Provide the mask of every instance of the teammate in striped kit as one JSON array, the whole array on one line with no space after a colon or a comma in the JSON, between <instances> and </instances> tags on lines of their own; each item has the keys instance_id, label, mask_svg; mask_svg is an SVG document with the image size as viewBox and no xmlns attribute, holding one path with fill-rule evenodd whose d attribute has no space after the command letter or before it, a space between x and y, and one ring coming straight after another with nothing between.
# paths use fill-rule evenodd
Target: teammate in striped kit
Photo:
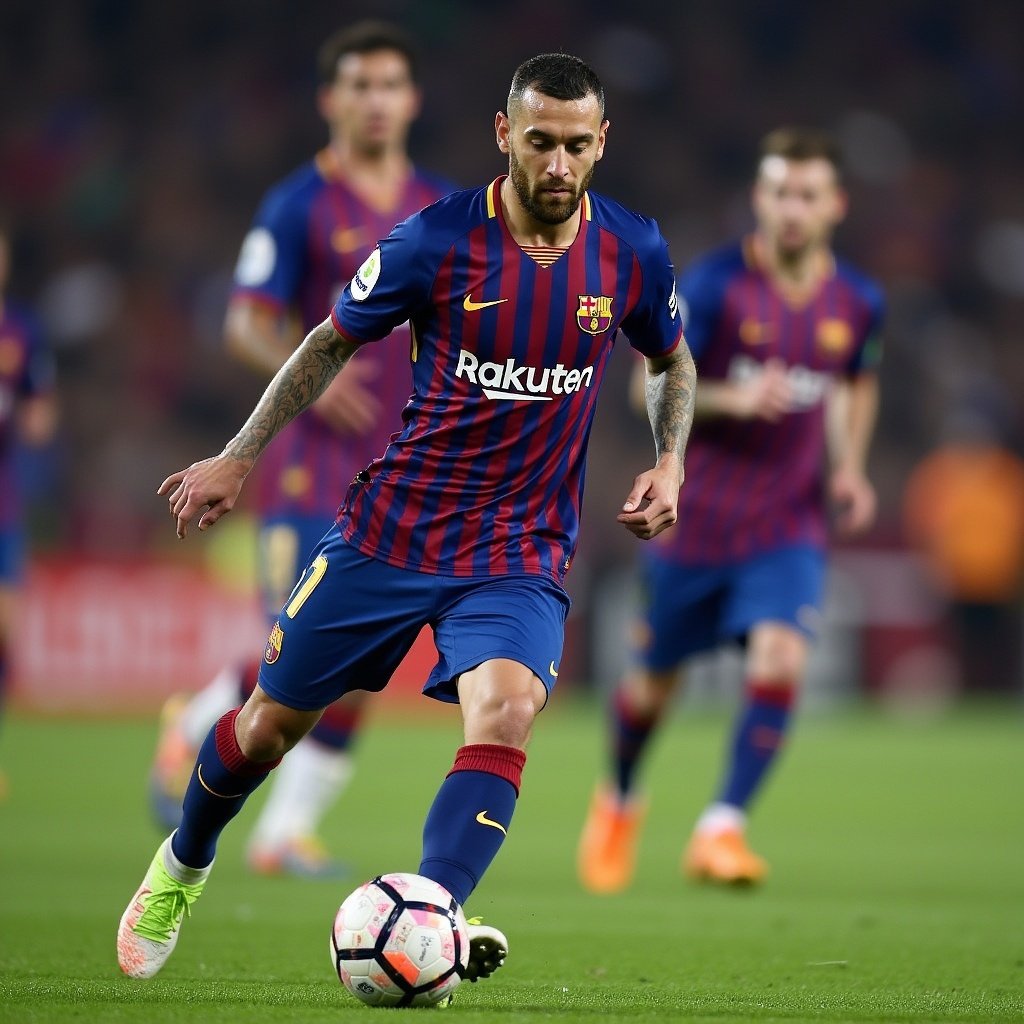
<instances>
[{"instance_id":1,"label":"teammate in striped kit","mask_svg":"<svg viewBox=\"0 0 1024 1024\"><path fill-rule=\"evenodd\" d=\"M415 78L415 51L405 34L387 23L366 20L332 35L318 52L319 108L331 132L328 146L268 192L242 245L225 327L226 343L234 355L271 378L317 322L375 245L396 223L453 190L449 184L412 166L406 149L407 135L421 105ZM389 350L371 346L270 446L254 482L260 525L259 563L262 598L272 624L308 556L335 517L339 499L357 472L384 451L413 386L402 352L409 345L408 328L399 325ZM246 856L251 869L264 874L286 873L318 877L342 872L317 835L319 823L352 776L351 749L366 694L359 691L333 704L282 768L254 826ZM253 691L260 660L248 664L228 666L192 699L177 694L166 703L149 786L155 817L168 830L180 821L181 803L198 747L214 722Z\"/></svg>"},{"instance_id":2,"label":"teammate in striped kit","mask_svg":"<svg viewBox=\"0 0 1024 1024\"><path fill-rule=\"evenodd\" d=\"M56 428L57 412L54 385L55 370L53 358L34 315L6 297L11 255L10 240L4 227L0 226L0 710L2 714L10 665L10 649L15 637L15 615L25 552L25 543L18 476L15 458L18 440L35 448L50 442ZM7 778L0 770L0 800L7 794Z\"/></svg>"},{"instance_id":3,"label":"teammate in striped kit","mask_svg":"<svg viewBox=\"0 0 1024 1024\"><path fill-rule=\"evenodd\" d=\"M753 197L757 228L749 238L706 256L680 278L679 292L686 333L703 378L679 511L684 526L647 548L643 568L645 598L635 665L612 696L609 781L597 788L579 845L580 881L593 892L616 892L631 881L645 801L635 793L638 763L679 682L679 666L686 658L734 639L746 645L745 696L718 796L700 818L683 859L683 872L694 878L726 883L757 883L766 874L766 863L746 845L746 811L783 741L799 682L803 677L823 587L828 499L834 503L839 531L853 534L871 525L876 500L864 469L877 409L877 369L883 300L878 287L832 254L829 240L846 211L837 147L830 137L807 129L785 129L765 137ZM832 464L828 480L822 477L826 451Z\"/></svg>"},{"instance_id":4,"label":"teammate in striped kit","mask_svg":"<svg viewBox=\"0 0 1024 1024\"><path fill-rule=\"evenodd\" d=\"M461 704L465 740L426 817L419 873L434 879L464 905L506 836L519 791L531 727L557 679L568 600L561 586L576 545L587 445L600 381L619 330L646 359L648 408L655 436L656 464L634 479L617 520L639 538L650 539L674 523L695 387L694 365L682 335L669 256L657 224L587 190L608 130L601 84L587 64L564 53L528 59L515 73L506 109L495 120L498 149L508 155L509 173L484 188L454 194L400 224L362 266L331 312L279 372L247 423L221 454L170 476L161 486L183 537L195 516L204 530L230 510L255 459L279 430L318 395L354 352L410 320L414 390L399 434L350 486L334 530L320 544L267 641L259 686L243 707L221 718L204 743L186 795L181 827L161 846L117 933L119 963L133 977L152 977L172 951L185 909L198 896L210 870L219 833L277 762L341 692L381 689L424 623L434 629L440 659L424 686L426 694ZM470 978L488 975L503 961L508 943L497 929L471 930ZM556 257L539 264L526 248Z\"/></svg>"}]
</instances>

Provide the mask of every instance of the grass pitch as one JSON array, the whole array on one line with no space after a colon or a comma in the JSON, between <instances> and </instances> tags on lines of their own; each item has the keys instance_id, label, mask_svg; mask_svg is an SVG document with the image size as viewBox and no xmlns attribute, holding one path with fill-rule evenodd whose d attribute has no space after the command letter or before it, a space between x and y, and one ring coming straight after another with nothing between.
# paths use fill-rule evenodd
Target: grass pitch
<instances>
[{"instance_id":1,"label":"grass pitch","mask_svg":"<svg viewBox=\"0 0 1024 1024\"><path fill-rule=\"evenodd\" d=\"M467 908L506 930L512 948L507 966L492 980L459 988L453 1008L442 1012L462 1022L771 1021L1022 1021L1024 1014L1024 714L1019 706L965 711L916 724L871 713L804 719L753 817L751 840L773 865L768 884L754 892L693 887L680 879L677 862L691 822L715 784L728 722L725 716L678 714L651 751L645 778L651 801L637 882L628 894L602 899L581 893L574 876L574 847L601 756L602 721L591 707L561 704L540 717L530 753L521 805L503 851ZM402 1012L364 1008L340 988L328 958L328 934L335 907L357 882L385 870L416 870L422 817L459 741L458 718L394 721L381 711L362 739L357 777L325 828L325 838L352 863L353 877L338 883L253 878L242 867L243 844L256 807L248 806L225 834L211 884L184 927L176 953L158 979L142 983L119 976L113 947L117 921L161 838L147 819L144 778L154 738L154 723L7 719L0 748L11 791L0 807L0 1022L182 1022L332 1022Z\"/></svg>"}]
</instances>

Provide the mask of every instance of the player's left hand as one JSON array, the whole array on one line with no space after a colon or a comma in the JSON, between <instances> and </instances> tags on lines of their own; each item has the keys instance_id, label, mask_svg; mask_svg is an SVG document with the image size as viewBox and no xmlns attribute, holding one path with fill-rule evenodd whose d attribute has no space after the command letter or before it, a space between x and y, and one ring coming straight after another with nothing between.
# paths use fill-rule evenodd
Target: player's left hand
<instances>
[{"instance_id":1,"label":"player's left hand","mask_svg":"<svg viewBox=\"0 0 1024 1024\"><path fill-rule=\"evenodd\" d=\"M201 510L205 509L198 522L198 530L205 531L233 508L245 478L252 466L241 460L222 454L194 464L187 469L172 474L159 486L158 495L168 494L170 513L176 521L176 532L179 539L186 537L188 525Z\"/></svg>"},{"instance_id":2,"label":"player's left hand","mask_svg":"<svg viewBox=\"0 0 1024 1024\"><path fill-rule=\"evenodd\" d=\"M871 526L875 517L877 501L874 487L862 472L840 467L833 472L830 482L830 496L834 505L836 526L841 535L852 536L863 532Z\"/></svg>"},{"instance_id":3,"label":"player's left hand","mask_svg":"<svg viewBox=\"0 0 1024 1024\"><path fill-rule=\"evenodd\" d=\"M616 520L639 539L650 540L674 524L677 519L678 493L683 479L682 467L673 459L667 459L656 467L637 476Z\"/></svg>"}]
</instances>

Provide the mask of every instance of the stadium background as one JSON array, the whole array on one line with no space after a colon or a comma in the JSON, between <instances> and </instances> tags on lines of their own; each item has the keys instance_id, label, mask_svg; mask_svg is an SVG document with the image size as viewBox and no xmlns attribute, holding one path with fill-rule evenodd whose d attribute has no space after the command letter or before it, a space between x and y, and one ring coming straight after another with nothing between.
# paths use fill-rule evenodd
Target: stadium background
<instances>
[{"instance_id":1,"label":"stadium background","mask_svg":"<svg viewBox=\"0 0 1024 1024\"><path fill-rule=\"evenodd\" d=\"M890 304L881 421L872 459L882 515L870 537L838 554L814 691L827 697L871 691L942 698L956 685L943 630L942 601L903 539L901 508L907 474L963 414L984 418L1013 451L1023 443L1024 350L1019 338L1024 291L1024 5L1005 0L969 4L931 0L826 4L729 0L542 3L530 0L508 7L463 2L301 3L175 3L58 0L46 6L10 0L0 10L1 201L15 240L12 294L36 304L58 354L63 422L59 440L43 458L26 463L35 560L26 595L16 691L23 705L61 709L152 708L170 688L197 685L227 656L258 642L262 629L249 601L249 540L244 517L218 535L177 545L155 486L166 473L218 449L246 415L262 386L223 354L219 333L233 262L254 206L266 186L322 145L325 131L314 110L312 56L321 38L349 18L375 15L399 20L421 41L425 107L411 144L416 161L469 187L503 170L490 130L515 64L535 51L563 48L590 59L606 82L612 135L595 186L659 219L678 265L748 226L747 191L758 138L777 124L803 121L837 130L846 147L852 210L837 247L884 283ZM632 542L612 521L625 484L649 451L648 430L625 409L627 360L621 352L605 389L592 452L581 550L571 581L576 606L563 678L577 686L607 683L621 664Z\"/></svg>"}]
</instances>

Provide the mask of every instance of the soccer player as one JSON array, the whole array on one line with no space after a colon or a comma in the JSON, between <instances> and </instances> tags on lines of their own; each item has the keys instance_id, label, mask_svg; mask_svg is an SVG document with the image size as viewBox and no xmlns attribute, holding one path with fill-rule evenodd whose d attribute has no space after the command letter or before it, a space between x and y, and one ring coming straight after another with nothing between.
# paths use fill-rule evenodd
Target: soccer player
<instances>
[{"instance_id":1,"label":"soccer player","mask_svg":"<svg viewBox=\"0 0 1024 1024\"><path fill-rule=\"evenodd\" d=\"M413 167L407 152L407 135L420 107L413 45L401 30L383 22L362 21L328 38L318 54L319 109L329 128L329 145L267 194L243 243L225 326L228 350L270 378L323 315L375 245L396 223L453 190L448 184ZM339 499L354 476L386 447L412 389L411 374L400 352L410 344L407 327L399 326L395 342L385 351L371 345L270 447L260 467L256 496L260 523L260 571L263 600L271 623L296 581L306 557L334 519ZM349 748L356 732L365 693L356 692L332 705L282 767L254 827L246 857L251 868L259 873L325 876L342 871L317 836L319 822L352 776ZM259 667L257 659L249 665L228 666L188 702L179 694L165 704L150 786L154 814L164 827L173 828L180 821L182 800L198 747L214 722L253 692Z\"/></svg>"},{"instance_id":2,"label":"soccer player","mask_svg":"<svg viewBox=\"0 0 1024 1024\"><path fill-rule=\"evenodd\" d=\"M630 883L645 803L636 786L641 757L669 705L686 658L736 639L745 647L745 692L718 794L699 819L683 859L683 871L692 878L723 883L757 883L766 875L766 864L745 842L746 812L783 743L804 671L822 594L829 499L834 505L840 532L857 533L874 519L875 495L864 469L878 403L877 369L883 301L878 287L832 253L831 237L847 210L836 143L828 136L808 129L781 129L764 138L752 198L757 228L750 236L701 259L681 277L678 287L686 334L702 378L679 518L686 525L646 549L642 570L644 599L635 664L611 698L610 777L596 789L579 845L578 868L582 884L593 892L617 892ZM823 477L826 453L832 468Z\"/></svg>"},{"instance_id":3,"label":"soccer player","mask_svg":"<svg viewBox=\"0 0 1024 1024\"><path fill-rule=\"evenodd\" d=\"M24 540L15 456L18 440L34 447L45 445L55 433L57 418L52 355L45 345L38 324L30 312L9 301L5 294L10 268L10 240L5 229L0 228L0 708L2 712L10 666L10 649L14 639L14 619L24 557ZM6 779L0 772L0 798L6 793Z\"/></svg>"},{"instance_id":4,"label":"soccer player","mask_svg":"<svg viewBox=\"0 0 1024 1024\"><path fill-rule=\"evenodd\" d=\"M646 358L648 407L655 438L656 464L635 478L616 519L637 538L650 539L674 523L695 387L693 362L682 336L669 254L656 223L588 190L608 132L601 82L585 63L564 53L529 58L513 76L507 107L495 120L497 148L508 157L508 174L482 188L456 193L403 222L364 262L332 310L280 370L243 428L219 455L171 475L161 485L182 538L193 518L206 530L231 509L254 461L280 429L317 397L356 351L411 321L414 391L397 438L350 484L333 530L320 542L267 641L258 686L245 704L219 719L200 749L178 829L162 843L122 918L117 939L119 964L132 977L152 977L172 953L184 915L206 884L220 832L276 764L339 695L353 689L381 690L425 623L432 626L440 659L424 685L426 695L461 705L465 740L426 817L419 873L439 883L464 905L505 839L519 791L531 727L557 679L568 599L561 585L576 546L587 445L600 383L618 331ZM468 977L488 976L504 960L508 942L497 929L473 925Z\"/></svg>"}]
</instances>

